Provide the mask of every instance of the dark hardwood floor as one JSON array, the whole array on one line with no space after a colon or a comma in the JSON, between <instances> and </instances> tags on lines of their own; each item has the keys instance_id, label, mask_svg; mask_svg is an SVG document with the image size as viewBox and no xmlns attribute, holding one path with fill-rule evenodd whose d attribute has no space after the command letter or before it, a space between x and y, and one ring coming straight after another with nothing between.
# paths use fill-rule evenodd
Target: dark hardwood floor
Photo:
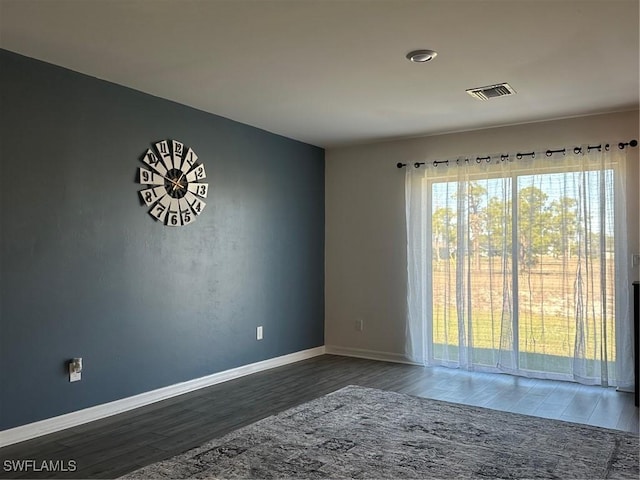
<instances>
[{"instance_id":1,"label":"dark hardwood floor","mask_svg":"<svg viewBox=\"0 0 640 480\"><path fill-rule=\"evenodd\" d=\"M135 410L0 449L0 478L114 478L153 462L170 457L248 424L351 384L366 386L455 402L629 431L638 433L638 411L633 404L633 394L595 387L559 382L512 377L507 375L481 374L441 368L429 368L330 355L324 355L293 364L250 375L160 402ZM58 472L25 472L7 471L7 460L32 459L38 465L44 460L74 462L76 471Z\"/></svg>"}]
</instances>

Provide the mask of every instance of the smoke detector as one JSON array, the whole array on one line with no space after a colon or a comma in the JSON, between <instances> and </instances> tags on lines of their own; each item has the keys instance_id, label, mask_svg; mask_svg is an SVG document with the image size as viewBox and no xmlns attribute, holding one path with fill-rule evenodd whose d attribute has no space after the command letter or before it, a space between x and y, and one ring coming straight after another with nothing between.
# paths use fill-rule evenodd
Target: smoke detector
<instances>
[{"instance_id":1,"label":"smoke detector","mask_svg":"<svg viewBox=\"0 0 640 480\"><path fill-rule=\"evenodd\" d=\"M512 95L517 92L507 83L498 84L481 87L474 88L465 90L467 93L473 97L484 101L493 98Z\"/></svg>"},{"instance_id":2,"label":"smoke detector","mask_svg":"<svg viewBox=\"0 0 640 480\"><path fill-rule=\"evenodd\" d=\"M410 61L414 63L425 63L430 61L437 56L437 52L427 49L423 49L421 50L415 50L407 53L406 58Z\"/></svg>"}]
</instances>

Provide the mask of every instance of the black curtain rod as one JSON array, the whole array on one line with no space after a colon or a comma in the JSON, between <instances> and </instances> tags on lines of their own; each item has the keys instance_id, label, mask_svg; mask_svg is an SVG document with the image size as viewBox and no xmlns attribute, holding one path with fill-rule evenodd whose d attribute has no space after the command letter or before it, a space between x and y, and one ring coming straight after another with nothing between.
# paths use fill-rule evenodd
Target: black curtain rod
<instances>
[{"instance_id":1,"label":"black curtain rod","mask_svg":"<svg viewBox=\"0 0 640 480\"><path fill-rule=\"evenodd\" d=\"M601 143L600 145L587 145L587 152L596 149L601 152L603 147L606 151L610 150L610 145L605 143L604 147ZM622 150L628 146L635 147L638 145L638 141L634 139L627 142L622 142L618 143L618 148ZM555 150L548 149L545 153L546 157L550 157L554 154L561 153L566 156L566 148ZM535 158L535 152L531 152L523 153L519 152L515 155L518 160L524 157ZM489 162L491 161L491 156L481 157L479 156L475 158L476 163ZM450 160L443 160L441 161L433 161L432 164L435 168L440 164L449 164ZM500 154L500 161L512 161L509 154ZM574 147L573 151L575 155L582 153L582 147ZM458 164L462 161L467 163L471 161L468 157L463 159L457 159L454 161ZM426 162L416 162L412 165L416 168L426 164ZM399 168L405 167L409 164L398 162L396 166Z\"/></svg>"}]
</instances>

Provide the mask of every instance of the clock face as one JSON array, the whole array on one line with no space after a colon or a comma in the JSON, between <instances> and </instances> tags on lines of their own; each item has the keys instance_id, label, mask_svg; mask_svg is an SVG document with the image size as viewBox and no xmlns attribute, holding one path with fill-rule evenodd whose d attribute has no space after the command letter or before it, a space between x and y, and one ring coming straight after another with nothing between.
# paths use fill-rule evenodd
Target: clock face
<instances>
[{"instance_id":1,"label":"clock face","mask_svg":"<svg viewBox=\"0 0 640 480\"><path fill-rule=\"evenodd\" d=\"M192 223L197 216L201 214L206 205L203 199L207 197L208 189L208 183L202 182L206 177L204 165L198 161L198 157L192 149L175 140L164 140L154 144L142 157L142 161L147 166L138 168L139 183L145 185L144 189L139 191L142 200L149 209L149 214L164 225L171 226L182 226Z\"/></svg>"}]
</instances>

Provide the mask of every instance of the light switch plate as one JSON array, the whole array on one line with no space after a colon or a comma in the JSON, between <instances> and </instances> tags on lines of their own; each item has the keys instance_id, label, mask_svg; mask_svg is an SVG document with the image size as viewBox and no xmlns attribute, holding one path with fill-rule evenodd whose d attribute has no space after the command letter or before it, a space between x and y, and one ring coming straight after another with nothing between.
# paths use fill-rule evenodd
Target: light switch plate
<instances>
[{"instance_id":1,"label":"light switch plate","mask_svg":"<svg viewBox=\"0 0 640 480\"><path fill-rule=\"evenodd\" d=\"M69 381L71 382L80 381L81 379L81 372L70 372Z\"/></svg>"},{"instance_id":2,"label":"light switch plate","mask_svg":"<svg viewBox=\"0 0 640 480\"><path fill-rule=\"evenodd\" d=\"M262 340L263 338L263 328L262 326L258 326L257 328L256 335L257 340Z\"/></svg>"}]
</instances>

